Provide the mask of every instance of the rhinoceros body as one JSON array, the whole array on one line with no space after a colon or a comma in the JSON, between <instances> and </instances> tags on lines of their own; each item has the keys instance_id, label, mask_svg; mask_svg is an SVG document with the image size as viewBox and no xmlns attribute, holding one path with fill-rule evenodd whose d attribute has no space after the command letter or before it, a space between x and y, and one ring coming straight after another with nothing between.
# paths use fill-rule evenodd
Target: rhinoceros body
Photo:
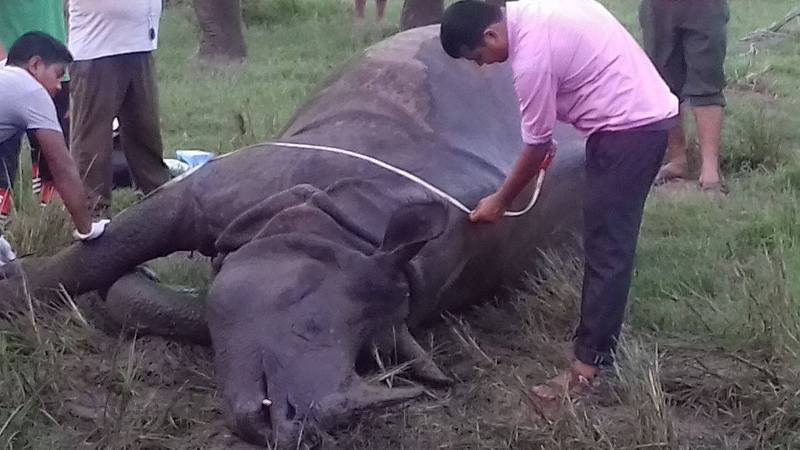
<instances>
[{"instance_id":1,"label":"rhinoceros body","mask_svg":"<svg viewBox=\"0 0 800 450\"><path fill-rule=\"evenodd\" d=\"M308 417L325 424L358 409L409 398L421 392L410 388L389 390L368 385L354 371L355 358L369 345L394 339L403 355L416 358L415 367L420 378L439 383L447 380L408 333L444 311L487 299L505 280L516 277L535 260L537 249L558 242L578 229L584 140L569 126L556 129L559 150L535 209L528 214L492 225L470 223L461 211L415 183L368 162L318 150L256 145L216 159L189 175L169 183L115 218L103 239L86 244L76 244L51 258L47 265L27 268L31 284L44 289L62 284L73 293L110 289L109 296L146 282L126 276L137 264L181 250L196 250L213 257L218 271L208 292L206 317L191 312L193 307L158 303L159 288L142 287L128 305L118 301L113 307L164 322L180 333L203 341L207 319L222 388L233 427L248 440L262 443L270 426L280 437L290 435L296 422ZM482 66L448 58L439 47L437 26L403 32L373 47L332 77L296 114L278 140L286 142L332 146L368 155L415 174L471 206L502 183L521 147L518 112L508 66ZM521 208L532 193L529 188L514 208ZM188 331L181 333L184 318Z\"/></svg>"}]
</instances>

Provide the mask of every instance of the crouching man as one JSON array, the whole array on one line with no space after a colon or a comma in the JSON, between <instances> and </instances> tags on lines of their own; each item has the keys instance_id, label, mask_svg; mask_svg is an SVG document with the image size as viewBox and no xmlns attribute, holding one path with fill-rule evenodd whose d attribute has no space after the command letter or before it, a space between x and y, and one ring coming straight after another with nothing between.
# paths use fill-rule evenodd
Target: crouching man
<instances>
[{"instance_id":1,"label":"crouching man","mask_svg":"<svg viewBox=\"0 0 800 450\"><path fill-rule=\"evenodd\" d=\"M49 35L39 32L30 32L21 36L10 48L5 65L0 67L0 156L0 221L4 222L11 207L10 189L16 176L22 134L28 132L34 135L51 170L55 187L69 212L76 227L74 238L82 240L92 240L103 234L108 220L92 223L85 192L75 164L69 154L52 99L58 92L68 64L72 62L72 58L65 46ZM16 256L9 243L0 235L0 267L14 260Z\"/></svg>"}]
</instances>

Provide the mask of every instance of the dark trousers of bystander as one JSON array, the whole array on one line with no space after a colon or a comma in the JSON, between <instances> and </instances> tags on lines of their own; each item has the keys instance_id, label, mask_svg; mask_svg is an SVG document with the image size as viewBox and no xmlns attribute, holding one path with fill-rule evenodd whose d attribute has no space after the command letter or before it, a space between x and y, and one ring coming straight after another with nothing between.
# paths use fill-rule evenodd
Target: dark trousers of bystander
<instances>
[{"instance_id":1,"label":"dark trousers of bystander","mask_svg":"<svg viewBox=\"0 0 800 450\"><path fill-rule=\"evenodd\" d=\"M635 255L645 201L663 159L667 145L667 130L675 125L677 119L669 119L652 125L624 131L597 132L588 139L586 153L586 188L584 200L584 274L580 322L575 335L575 357L583 363L599 366L610 364L623 321L633 274Z\"/></svg>"},{"instance_id":2,"label":"dark trousers of bystander","mask_svg":"<svg viewBox=\"0 0 800 450\"><path fill-rule=\"evenodd\" d=\"M24 134L20 132L12 137L0 143L0 235L1 235L9 214L12 205L11 196L13 183L16 178L22 135Z\"/></svg>"},{"instance_id":3,"label":"dark trousers of bystander","mask_svg":"<svg viewBox=\"0 0 800 450\"><path fill-rule=\"evenodd\" d=\"M163 160L163 150L159 124L158 94L154 59L151 52L140 52L74 62L71 67L72 87L72 131L71 151L76 159L88 193L90 203L97 216L108 216L111 203L111 193L113 184L112 161L112 122L114 117L119 117L121 145L127 159L136 187L146 194L169 180L170 174Z\"/></svg>"},{"instance_id":4,"label":"dark trousers of bystander","mask_svg":"<svg viewBox=\"0 0 800 450\"><path fill-rule=\"evenodd\" d=\"M640 25L643 31L643 45L654 64L674 94L682 100L688 100L691 106L726 106L726 101L723 92L725 85L724 62L727 50L727 26L730 16L728 0L704 0L700 1L680 0L642 0L639 12Z\"/></svg>"}]
</instances>

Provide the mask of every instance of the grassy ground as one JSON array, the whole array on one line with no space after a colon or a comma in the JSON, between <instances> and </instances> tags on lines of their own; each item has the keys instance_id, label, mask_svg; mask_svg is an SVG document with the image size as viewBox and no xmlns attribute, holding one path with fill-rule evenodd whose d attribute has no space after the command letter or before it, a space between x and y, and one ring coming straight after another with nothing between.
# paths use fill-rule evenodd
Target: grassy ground
<instances>
[{"instance_id":1,"label":"grassy ground","mask_svg":"<svg viewBox=\"0 0 800 450\"><path fill-rule=\"evenodd\" d=\"M796 33L751 44L738 39L783 17L797 3L787 0L731 0L728 107L724 140L725 168L732 193L724 202L713 203L690 189L655 192L648 204L619 371L590 398L558 417L542 420L526 402L522 387L542 380L565 362L579 294L580 266L576 258L552 255L542 278L527 280L524 288L507 292L504 299L444 320L426 339L441 365L459 381L451 390L431 392L431 399L367 416L330 435L312 435L304 445L347 448L743 448L800 448L800 250L800 161L800 40L797 24L786 26ZM208 350L148 338L129 340L112 338L84 324L83 316L71 307L55 312L35 304L28 318L0 327L0 448L230 448L238 446L222 423ZM210 74L191 59L198 36L190 11L179 5L166 12L158 55L164 140L168 149L201 148L221 153L273 136L318 80L370 42L395 31L390 27L352 31L349 5L328 0L248 0L247 35L251 58L246 66ZM68 223L58 210L33 208L22 190L19 213L8 232L20 252L50 253L68 241ZM207 273L197 265L171 261L160 263L161 272L172 281L200 284ZM635 0L611 0L604 2L638 35ZM391 1L389 23L397 23L399 1ZM134 197L125 193L117 197L120 208Z\"/></svg>"}]
</instances>

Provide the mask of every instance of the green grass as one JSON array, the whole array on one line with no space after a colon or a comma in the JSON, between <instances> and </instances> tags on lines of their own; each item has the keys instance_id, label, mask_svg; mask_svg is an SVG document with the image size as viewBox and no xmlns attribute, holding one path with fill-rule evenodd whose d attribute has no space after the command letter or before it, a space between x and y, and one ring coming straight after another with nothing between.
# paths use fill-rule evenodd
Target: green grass
<instances>
[{"instance_id":1,"label":"green grass","mask_svg":"<svg viewBox=\"0 0 800 450\"><path fill-rule=\"evenodd\" d=\"M273 137L293 114L295 107L309 94L317 81L331 73L367 43L393 30L374 29L359 33L351 30L350 5L337 1L316 1L283 0L275 2L244 2L251 5L246 35L249 55L248 63L244 67L218 71L198 66L193 57L199 36L190 10L180 10L166 15L163 20L162 43L158 53L163 132L165 147L169 153L176 149L199 148L222 153Z\"/></svg>"},{"instance_id":2,"label":"green grass","mask_svg":"<svg viewBox=\"0 0 800 450\"><path fill-rule=\"evenodd\" d=\"M309 442L334 442L345 448L800 448L800 248L800 36L797 24L787 26L789 39L753 45L738 39L781 18L797 3L789 0L731 0L730 46L726 66L729 82L722 160L732 195L715 203L697 194L653 195L647 204L618 375L593 399L546 423L526 415L521 385L539 382L564 363L579 298L580 263L563 255L551 255L542 278L530 279L525 289L434 328L426 343L436 350L436 360L460 381L451 391L436 392L437 398L355 421L343 432L313 437ZM34 303L28 316L0 326L0 448L225 448L233 442L225 435L208 351L155 339L118 340L83 324L82 316L70 307L55 312ZM199 67L193 58L199 36L191 11L181 2L165 12L158 58L162 130L168 155L180 148L200 148L222 153L274 136L318 81L370 43L395 31L401 2L392 0L386 27L353 31L350 2L335 0L245 0L248 64L221 70ZM69 222L57 206L41 210L23 187L15 194L20 210L7 232L20 253L49 254L68 242ZM209 277L206 265L167 259L154 264L166 282L203 286ZM637 0L603 0L638 37ZM132 193L116 194L117 210L136 199ZM465 345L456 335L474 337L474 345Z\"/></svg>"}]
</instances>

